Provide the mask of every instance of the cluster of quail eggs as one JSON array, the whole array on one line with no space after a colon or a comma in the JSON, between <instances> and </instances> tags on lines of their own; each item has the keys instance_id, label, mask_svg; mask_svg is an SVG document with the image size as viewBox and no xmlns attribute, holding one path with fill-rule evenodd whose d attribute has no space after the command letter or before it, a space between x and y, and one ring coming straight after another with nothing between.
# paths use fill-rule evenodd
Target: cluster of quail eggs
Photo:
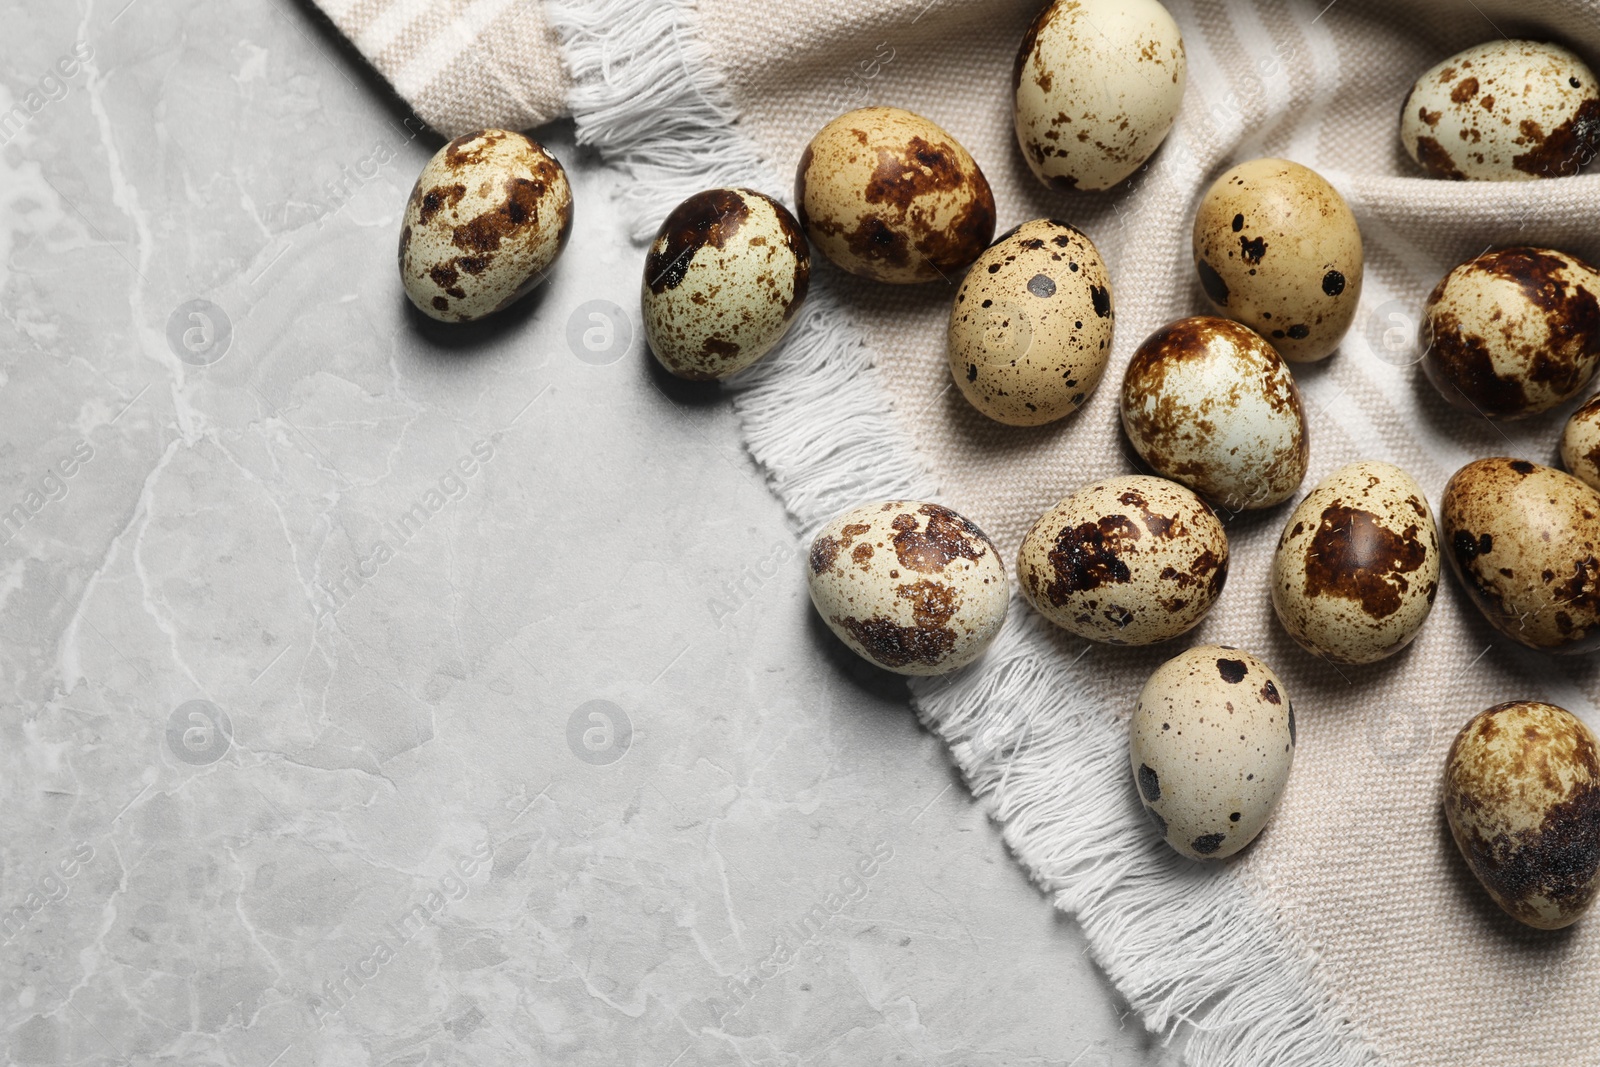
<instances>
[{"instance_id":1,"label":"cluster of quail eggs","mask_svg":"<svg viewBox=\"0 0 1600 1067\"><path fill-rule=\"evenodd\" d=\"M1363 284L1362 234L1345 199L1321 174L1290 160L1253 158L1220 174L1198 201L1192 232L1193 267L1207 306L1152 333L1130 356L1120 386L1120 428L1151 471L1081 486L1041 515L1024 537L1014 567L1022 598L1047 622L1088 641L1135 646L1171 641L1195 628L1222 595L1231 563L1223 515L1278 507L1298 494L1310 463L1307 421L1292 367L1334 354L1356 315ZM891 285L954 283L946 344L952 382L978 413L1012 427L1035 427L1072 417L1106 376L1116 314L1109 268L1087 233L1054 218L1028 221L995 239L996 199L975 158L935 121L896 107L862 107L818 130L797 161L791 212L776 196L741 187L695 193L667 215L647 252L640 292L645 338L663 369L688 380L723 380L775 350L796 320L811 283L811 248L856 277ZM1392 657L1417 636L1437 595L1442 554L1490 625L1528 647L1565 653L1600 649L1600 396L1573 413L1560 442L1566 473L1515 458L1469 462L1445 486L1438 522L1421 487L1400 467L1372 460L1345 465L1315 487L1287 514L1271 565L1271 603L1285 631L1311 655L1353 667ZM1562 708L1521 700L1486 710L1464 726L1448 754L1444 808L1457 845L1493 899L1518 920L1547 929L1573 922L1600 889L1600 756L1594 735ZM1188 648L1156 669L1140 694L1128 728L1131 783L1162 840L1189 859L1225 859L1265 829L1288 781L1296 745L1295 712L1283 680L1250 651L1211 644ZM864 503L826 523L806 554L811 601L845 646L878 667L908 675L942 674L975 662L1000 632L1012 591L996 544L970 519L936 502L901 499ZM1143 167L1174 126L1187 80L1182 33L1159 0L1054 0L1029 25L1012 69L1016 142L1027 167L1053 190L1109 190ZM1426 301L1423 372L1449 403L1494 419L1536 415L1580 394L1600 366L1600 271L1561 250L1521 247L1489 250L1448 272ZM422 313L444 321L469 322L507 307L540 283L564 247L572 222L571 192L559 162L522 134L489 129L451 141L426 165L406 207L399 261L405 292ZM1600 83L1577 55L1553 44L1504 39L1458 53L1421 75L1404 104L1400 134L1406 151L1427 176L1461 180L1547 180L1577 173L1600 148Z\"/></svg>"},{"instance_id":2,"label":"cluster of quail eggs","mask_svg":"<svg viewBox=\"0 0 1600 1067\"><path fill-rule=\"evenodd\" d=\"M1207 306L1145 338L1125 365L1120 393L1121 430L1150 471L1081 486L1043 514L1026 533L1013 566L1022 598L1045 620L1078 637L1113 646L1172 641L1196 627L1223 593L1230 562L1224 515L1279 506L1300 495L1310 456L1307 420L1292 368L1332 356L1356 318L1365 266L1359 225L1341 194L1317 172L1287 159L1252 159L1224 171L1201 196L1192 227L1193 266ZM1059 219L1030 220L987 243L996 209L973 158L942 129L911 114L876 107L841 116L819 132L799 162L795 195L802 227L831 261L858 276L892 283L953 282L946 351L954 385L981 415L1016 428L1055 423L1079 410L1107 372L1116 318L1110 272L1089 235ZM1485 459L1463 469L1446 489L1439 527L1424 491L1402 468L1370 459L1335 470L1289 510L1271 563L1271 604L1284 630L1308 653L1346 668L1376 663L1415 640L1436 601L1444 555L1492 624L1529 646L1574 651L1600 647L1600 493L1572 477L1518 460ZM1128 727L1133 785L1160 838L1189 859L1223 859L1243 849L1265 828L1290 776L1297 736L1288 688L1266 663L1244 649L1202 644L1171 658L1148 679ZM1024 161L1043 183L1062 190L1108 190L1145 163L1173 126L1186 79L1181 33L1160 3L1082 0L1048 4L1026 33L1014 70L1016 136ZM943 673L973 663L998 631L1007 609L1004 567L993 544L972 522L936 504L896 500L862 506L825 525L809 553L812 602L848 647L883 668L910 674ZM1594 862L1576 872L1569 859L1600 854L1600 826L1556 824L1600 793L1600 764L1582 723L1550 705L1516 704L1486 712L1466 728L1450 754L1446 809L1459 846L1495 900L1524 922L1545 927L1570 922L1600 887ZM1451 272L1428 301L1426 376L1452 401L1500 418L1541 412L1577 395L1600 364L1600 279L1577 258L1550 249L1491 250ZM1600 126L1594 79L1574 56L1551 46L1502 41L1441 64L1417 82L1401 136L1428 173L1477 179L1571 174L1592 153L1580 142ZM1569 469L1600 487L1600 398L1575 413L1561 445ZM1453 164L1439 143L1448 136L1475 147ZM1572 840L1560 857L1536 852L1533 841ZM1568 767L1555 786L1537 779L1535 766ZM1465 100L1464 76L1500 101ZM1546 91L1510 92L1512 81L1536 76ZM1551 132L1532 146L1524 118Z\"/></svg>"}]
</instances>

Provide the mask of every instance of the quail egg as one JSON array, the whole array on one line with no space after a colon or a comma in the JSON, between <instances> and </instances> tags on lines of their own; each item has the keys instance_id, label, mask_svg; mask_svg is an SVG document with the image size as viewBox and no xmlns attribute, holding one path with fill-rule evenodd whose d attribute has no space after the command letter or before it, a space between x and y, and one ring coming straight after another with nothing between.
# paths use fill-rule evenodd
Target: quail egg
<instances>
[{"instance_id":1,"label":"quail egg","mask_svg":"<svg viewBox=\"0 0 1600 1067\"><path fill-rule=\"evenodd\" d=\"M1109 479L1081 489L1045 513L1025 535L1017 560L1017 576L1025 597L1046 619L1078 636L1111 644L1144 645L1176 637L1194 627L1212 607L1226 582L1229 554L1225 531L1213 511L1189 489L1165 479L1138 475Z\"/></svg>"},{"instance_id":2,"label":"quail egg","mask_svg":"<svg viewBox=\"0 0 1600 1067\"><path fill-rule=\"evenodd\" d=\"M1067 223L1040 219L1023 224L1002 237L979 257L957 291L948 324L948 356L955 383L973 406L993 419L1016 427L1048 423L1076 411L1099 384L1110 354L1114 317L1108 270L1090 239Z\"/></svg>"},{"instance_id":3,"label":"quail egg","mask_svg":"<svg viewBox=\"0 0 1600 1067\"><path fill-rule=\"evenodd\" d=\"M453 139L426 163L406 205L399 247L399 267L406 295L424 313L440 321L461 322L479 319L506 307L535 289L565 247L573 223L573 197L564 169L540 144L515 131L489 129Z\"/></svg>"},{"instance_id":4,"label":"quail egg","mask_svg":"<svg viewBox=\"0 0 1600 1067\"><path fill-rule=\"evenodd\" d=\"M1155 0L1056 0L1041 11L1024 36L1014 64L1014 122L1017 139L1028 165L1043 183L1065 189L1106 190L1126 179L1148 160L1171 130L1180 107L1186 79L1186 58L1181 32L1168 11Z\"/></svg>"},{"instance_id":5,"label":"quail egg","mask_svg":"<svg viewBox=\"0 0 1600 1067\"><path fill-rule=\"evenodd\" d=\"M1222 509L1236 511L1269 507L1291 496L1302 482L1309 460L1308 432L1300 395L1292 375L1274 348L1248 327L1226 319L1193 316L1158 329L1134 353L1125 372L1121 400L1122 421L1128 437L1142 459L1159 474L1185 484Z\"/></svg>"},{"instance_id":6,"label":"quail egg","mask_svg":"<svg viewBox=\"0 0 1600 1067\"><path fill-rule=\"evenodd\" d=\"M1447 756L1444 808L1452 834L1464 859L1491 898L1510 916L1529 926L1547 931L1573 924L1594 901L1600 889L1600 752L1594 735L1579 719L1561 707L1533 701L1511 701L1494 706L1472 718L1454 740Z\"/></svg>"},{"instance_id":7,"label":"quail egg","mask_svg":"<svg viewBox=\"0 0 1600 1067\"><path fill-rule=\"evenodd\" d=\"M908 675L931 675L949 672L976 659L992 641L1005 618L1010 588L998 550L980 528L950 509L931 503L899 500L864 505L832 520L815 538L808 554L810 594L815 608L835 634L858 655L886 669Z\"/></svg>"},{"instance_id":8,"label":"quail egg","mask_svg":"<svg viewBox=\"0 0 1600 1067\"><path fill-rule=\"evenodd\" d=\"M1296 738L1293 707L1281 681L1267 665L1248 652L1224 646L1204 645L1188 649L1156 669L1142 690L1130 724L1130 762L1136 788L1148 814L1169 846L1190 859L1221 859L1239 852L1263 830L1278 804L1291 772Z\"/></svg>"},{"instance_id":9,"label":"quail egg","mask_svg":"<svg viewBox=\"0 0 1600 1067\"><path fill-rule=\"evenodd\" d=\"M1402 109L1401 138L1408 153L1429 176L1451 179L1521 180L1572 175L1591 159L1600 143L1600 85L1591 69L1573 52L1552 43L1504 38L1470 48L1433 66L1417 80Z\"/></svg>"},{"instance_id":10,"label":"quail egg","mask_svg":"<svg viewBox=\"0 0 1600 1067\"><path fill-rule=\"evenodd\" d=\"M1476 460L1457 471L1445 488L1440 513L1442 538L1455 572L1473 602L1498 631L1529 647L1553 652L1580 653L1600 648L1600 493L1568 474L1524 460L1499 457Z\"/></svg>"},{"instance_id":11,"label":"quail egg","mask_svg":"<svg viewBox=\"0 0 1600 1067\"><path fill-rule=\"evenodd\" d=\"M1564 428L1560 443L1561 460L1567 471L1593 488L1600 489L1600 393L1589 399L1570 416Z\"/></svg>"},{"instance_id":12,"label":"quail egg","mask_svg":"<svg viewBox=\"0 0 1600 1067\"><path fill-rule=\"evenodd\" d=\"M996 214L991 188L974 159L954 138L928 119L898 108L870 107L845 113L818 132L804 151L796 173L795 201L803 228L818 249L841 268L867 278L890 283L914 283L944 280L976 259L993 238Z\"/></svg>"},{"instance_id":13,"label":"quail egg","mask_svg":"<svg viewBox=\"0 0 1600 1067\"><path fill-rule=\"evenodd\" d=\"M1493 418L1515 418L1548 410L1584 390L1600 363L1600 273L1579 258L1552 249L1513 247L1484 253L1450 270L1429 296L1419 328L1419 343L1424 346L1423 371L1447 402L1458 408Z\"/></svg>"},{"instance_id":14,"label":"quail egg","mask_svg":"<svg viewBox=\"0 0 1600 1067\"><path fill-rule=\"evenodd\" d=\"M1286 630L1305 650L1337 664L1372 663L1398 652L1416 636L1430 611L1437 591L1440 563L1435 522L1423 492L1402 469L1386 462L1364 461L1343 467L1324 480L1299 504L1286 522L1273 561L1271 583L1273 605Z\"/></svg>"},{"instance_id":15,"label":"quail egg","mask_svg":"<svg viewBox=\"0 0 1600 1067\"><path fill-rule=\"evenodd\" d=\"M810 250L796 220L781 204L766 195L747 189L713 189L693 195L668 214L647 254L641 297L644 326L651 350L666 369L680 377L699 380L724 378L754 363L774 347L787 332L806 296L810 275Z\"/></svg>"},{"instance_id":16,"label":"quail egg","mask_svg":"<svg viewBox=\"0 0 1600 1067\"><path fill-rule=\"evenodd\" d=\"M1354 216L1340 194L1314 170L1282 159L1257 159L1235 166L1216 180L1202 199L1193 227L1193 254L1204 292L1217 313L1241 322L1268 338L1286 361L1307 362L1323 359L1336 349L1354 319L1363 283L1363 242Z\"/></svg>"}]
</instances>

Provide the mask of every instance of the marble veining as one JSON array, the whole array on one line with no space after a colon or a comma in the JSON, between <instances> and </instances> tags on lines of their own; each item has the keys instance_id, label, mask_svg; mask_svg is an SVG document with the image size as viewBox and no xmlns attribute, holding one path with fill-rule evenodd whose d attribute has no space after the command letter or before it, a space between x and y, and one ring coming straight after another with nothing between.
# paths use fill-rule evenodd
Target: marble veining
<instances>
[{"instance_id":1,"label":"marble veining","mask_svg":"<svg viewBox=\"0 0 1600 1067\"><path fill-rule=\"evenodd\" d=\"M1121 1067L1175 1061L1123 1009L1085 954L1081 935L1030 886L909 707L902 684L857 662L811 617L793 531L742 448L726 397L664 378L641 349L636 286L642 258L604 205L622 179L574 144L568 126L541 131L574 180L578 218L570 250L545 289L495 322L445 328L408 309L394 267L399 218L413 178L439 143L302 1L78 0L49 5L0 2L0 404L0 797L0 1059L17 1064L1021 1064Z\"/></svg>"}]
</instances>

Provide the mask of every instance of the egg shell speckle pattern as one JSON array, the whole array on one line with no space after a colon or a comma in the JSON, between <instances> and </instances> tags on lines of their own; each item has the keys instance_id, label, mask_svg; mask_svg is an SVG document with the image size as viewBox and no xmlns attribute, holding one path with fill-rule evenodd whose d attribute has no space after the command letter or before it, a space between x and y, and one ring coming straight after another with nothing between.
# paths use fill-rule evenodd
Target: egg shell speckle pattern
<instances>
[{"instance_id":1,"label":"egg shell speckle pattern","mask_svg":"<svg viewBox=\"0 0 1600 1067\"><path fill-rule=\"evenodd\" d=\"M1424 493L1404 471L1388 462L1364 461L1345 466L1320 483L1295 509L1284 526L1274 557L1271 581L1273 606L1286 630L1305 650L1340 664L1368 664L1396 653L1416 636L1431 610L1438 587L1440 564L1436 527Z\"/></svg>"},{"instance_id":2,"label":"egg shell speckle pattern","mask_svg":"<svg viewBox=\"0 0 1600 1067\"><path fill-rule=\"evenodd\" d=\"M1593 488L1600 489L1600 393L1589 399L1570 416L1564 428L1560 444L1561 459L1567 471Z\"/></svg>"},{"instance_id":3,"label":"egg shell speckle pattern","mask_svg":"<svg viewBox=\"0 0 1600 1067\"><path fill-rule=\"evenodd\" d=\"M1552 249L1517 247L1487 252L1453 268L1437 285L1426 302L1418 343L1425 349L1422 370L1441 395L1456 408L1492 418L1515 418L1544 411L1581 392L1600 365L1600 275L1585 261Z\"/></svg>"},{"instance_id":4,"label":"egg shell speckle pattern","mask_svg":"<svg viewBox=\"0 0 1600 1067\"><path fill-rule=\"evenodd\" d=\"M724 378L756 362L782 339L806 297L810 276L809 247L796 219L781 204L761 193L746 189L713 189L690 196L666 218L647 254L641 293L641 308L649 347L664 367L678 377L700 380Z\"/></svg>"},{"instance_id":5,"label":"egg shell speckle pattern","mask_svg":"<svg viewBox=\"0 0 1600 1067\"><path fill-rule=\"evenodd\" d=\"M1192 238L1193 254L1204 292L1217 313L1244 323L1270 340L1281 356L1292 362L1311 362L1332 354L1349 328L1358 307L1364 276L1363 246L1358 224L1344 199L1323 177L1302 165L1281 159L1258 159L1237 165L1218 178L1203 197L1195 218Z\"/></svg>"},{"instance_id":6,"label":"egg shell speckle pattern","mask_svg":"<svg viewBox=\"0 0 1600 1067\"><path fill-rule=\"evenodd\" d=\"M520 133L491 129L453 139L429 160L414 186L405 210L399 248L399 267L406 295L423 312L440 321L463 322L479 319L505 308L530 292L540 283L565 246L573 221L573 196L563 167L543 147Z\"/></svg>"},{"instance_id":7,"label":"egg shell speckle pattern","mask_svg":"<svg viewBox=\"0 0 1600 1067\"><path fill-rule=\"evenodd\" d=\"M804 151L796 172L795 200L801 224L817 249L843 269L874 280L903 284L945 280L977 258L993 239L996 216L994 197L985 176L966 149L936 124L916 114L896 108L874 107L853 110L825 125Z\"/></svg>"},{"instance_id":8,"label":"egg shell speckle pattern","mask_svg":"<svg viewBox=\"0 0 1600 1067\"><path fill-rule=\"evenodd\" d=\"M1144 686L1130 724L1130 762L1136 788L1147 812L1169 846L1190 859L1221 859L1239 852L1263 830L1281 798L1293 763L1295 740L1294 711L1282 683L1267 665L1249 653L1224 646L1204 645L1187 650L1158 668Z\"/></svg>"},{"instance_id":9,"label":"egg shell speckle pattern","mask_svg":"<svg viewBox=\"0 0 1600 1067\"><path fill-rule=\"evenodd\" d=\"M1186 78L1186 58L1181 32L1168 11L1155 0L1057 0L1043 9L1024 35L1014 66L1014 127L1019 145L1032 172L1044 183L1062 189L1106 190L1126 179L1147 161L1171 130L1181 104Z\"/></svg>"},{"instance_id":10,"label":"egg shell speckle pattern","mask_svg":"<svg viewBox=\"0 0 1600 1067\"><path fill-rule=\"evenodd\" d=\"M1539 929L1558 929L1574 923L1593 902L1600 887L1600 755L1594 735L1580 720L1562 708L1540 702L1512 701L1492 707L1469 720L1453 742L1447 758L1444 807L1453 838L1475 876L1498 905L1516 920Z\"/></svg>"},{"instance_id":11,"label":"egg shell speckle pattern","mask_svg":"<svg viewBox=\"0 0 1600 1067\"><path fill-rule=\"evenodd\" d=\"M932 675L954 670L976 659L996 636L1005 616L1011 592L1002 560L990 539L973 523L941 505L914 501L889 501L862 506L834 519L815 537L808 555L809 589L814 606L833 632L858 655L884 668L906 675Z\"/></svg>"},{"instance_id":12,"label":"egg shell speckle pattern","mask_svg":"<svg viewBox=\"0 0 1600 1067\"><path fill-rule=\"evenodd\" d=\"M1211 608L1225 585L1229 555L1226 533L1212 510L1189 489L1165 479L1138 475L1110 479L1079 490L1045 513L1024 537L1017 561L1017 574L1024 596L1046 619L1080 637L1111 644L1144 645L1176 637L1195 626Z\"/></svg>"},{"instance_id":13,"label":"egg shell speckle pattern","mask_svg":"<svg viewBox=\"0 0 1600 1067\"><path fill-rule=\"evenodd\" d=\"M1079 408L1098 385L1109 359L1115 315L1107 266L1089 238L1065 222L1037 220L1019 226L1001 238L980 256L958 289L949 320L948 355L954 381L974 407L995 420L1014 426L1040 425L1068 415Z\"/></svg>"},{"instance_id":14,"label":"egg shell speckle pattern","mask_svg":"<svg viewBox=\"0 0 1600 1067\"><path fill-rule=\"evenodd\" d=\"M1523 460L1499 457L1476 460L1457 471L1445 488L1440 510L1442 541L1456 575L1477 607L1498 631L1528 647L1557 652L1588 652L1600 647L1600 493L1566 473Z\"/></svg>"},{"instance_id":15,"label":"egg shell speckle pattern","mask_svg":"<svg viewBox=\"0 0 1600 1067\"><path fill-rule=\"evenodd\" d=\"M1189 486L1214 505L1231 512L1268 507L1290 497L1302 482L1309 460L1309 438L1300 394L1290 371L1273 347L1248 327L1223 318L1192 317L1169 324L1153 333L1131 357L1123 382L1121 408L1124 429L1141 458L1159 474Z\"/></svg>"},{"instance_id":16,"label":"egg shell speckle pattern","mask_svg":"<svg viewBox=\"0 0 1600 1067\"><path fill-rule=\"evenodd\" d=\"M1600 84L1582 59L1561 46L1535 41L1501 39L1467 49L1432 67L1418 79L1402 107L1401 138L1407 152L1429 176L1459 180L1528 180L1574 174L1594 154L1600 135Z\"/></svg>"}]
</instances>

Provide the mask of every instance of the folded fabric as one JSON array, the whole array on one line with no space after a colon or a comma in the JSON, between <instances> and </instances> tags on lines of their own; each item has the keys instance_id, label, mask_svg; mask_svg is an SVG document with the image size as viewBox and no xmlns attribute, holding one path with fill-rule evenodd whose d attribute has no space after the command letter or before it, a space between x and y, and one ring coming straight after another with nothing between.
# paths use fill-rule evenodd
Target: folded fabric
<instances>
[{"instance_id":1,"label":"folded fabric","mask_svg":"<svg viewBox=\"0 0 1600 1067\"><path fill-rule=\"evenodd\" d=\"M560 58L557 40L540 3L527 0L316 0L321 9L427 124L448 137L491 126L523 130L568 114L569 79Z\"/></svg>"},{"instance_id":2,"label":"folded fabric","mask_svg":"<svg viewBox=\"0 0 1600 1067\"><path fill-rule=\"evenodd\" d=\"M555 114L554 34L560 38L579 135L634 173L626 204L642 237L686 194L718 184L750 185L789 201L794 167L810 135L835 114L869 103L905 107L935 120L973 152L994 187L1002 230L1033 217L1063 217L1093 238L1110 266L1118 318L1107 379L1079 412L1051 426L1016 430L985 420L952 388L943 343L952 287L867 285L819 262L805 318L783 346L733 389L750 448L803 528L870 498L932 496L980 522L1010 559L1032 519L1078 486L1138 468L1118 430L1117 385L1132 350L1158 325L1206 308L1189 255L1189 227L1201 192L1229 164L1258 156L1286 156L1322 172L1353 206L1366 242L1366 284L1355 325L1334 357L1293 370L1305 396L1313 449L1305 490L1342 464L1367 457L1399 463L1437 503L1450 472L1479 455L1513 455L1553 464L1565 408L1521 423L1497 424L1449 409L1420 375L1410 343L1424 297L1451 266L1494 245L1546 244L1600 263L1600 175L1521 183L1455 183L1424 178L1401 150L1397 114L1414 77L1458 49L1506 35L1558 39L1600 62L1600 0L1339 0L1304 3L1167 0L1185 36L1190 81L1177 127L1149 165L1106 194L1050 192L1031 176L1012 138L1010 64L1039 0L791 0L565 0L548 8L454 1L433 14L399 0L320 0L330 15L419 112L448 134L488 123L523 127ZM1217 609L1187 638L1250 648L1283 677L1300 717L1297 761L1280 811L1260 840L1234 860L1206 866L1182 861L1149 833L1127 771L1126 720L1145 677L1179 648L1123 649L1087 645L1041 623L1020 599L989 656L952 678L915 683L916 706L1002 824L1014 853L1059 906L1079 916L1100 963L1152 1028L1194 1025L1188 1056L1197 1064L1533 1065L1600 1062L1600 919L1552 935L1519 928L1488 900L1456 852L1440 811L1443 755L1461 724L1502 699L1548 699L1599 725L1595 657L1557 659L1526 651L1494 634L1450 579L1412 648L1374 667L1334 668L1301 652L1273 618L1266 578L1287 505L1228 519L1232 572Z\"/></svg>"}]
</instances>

